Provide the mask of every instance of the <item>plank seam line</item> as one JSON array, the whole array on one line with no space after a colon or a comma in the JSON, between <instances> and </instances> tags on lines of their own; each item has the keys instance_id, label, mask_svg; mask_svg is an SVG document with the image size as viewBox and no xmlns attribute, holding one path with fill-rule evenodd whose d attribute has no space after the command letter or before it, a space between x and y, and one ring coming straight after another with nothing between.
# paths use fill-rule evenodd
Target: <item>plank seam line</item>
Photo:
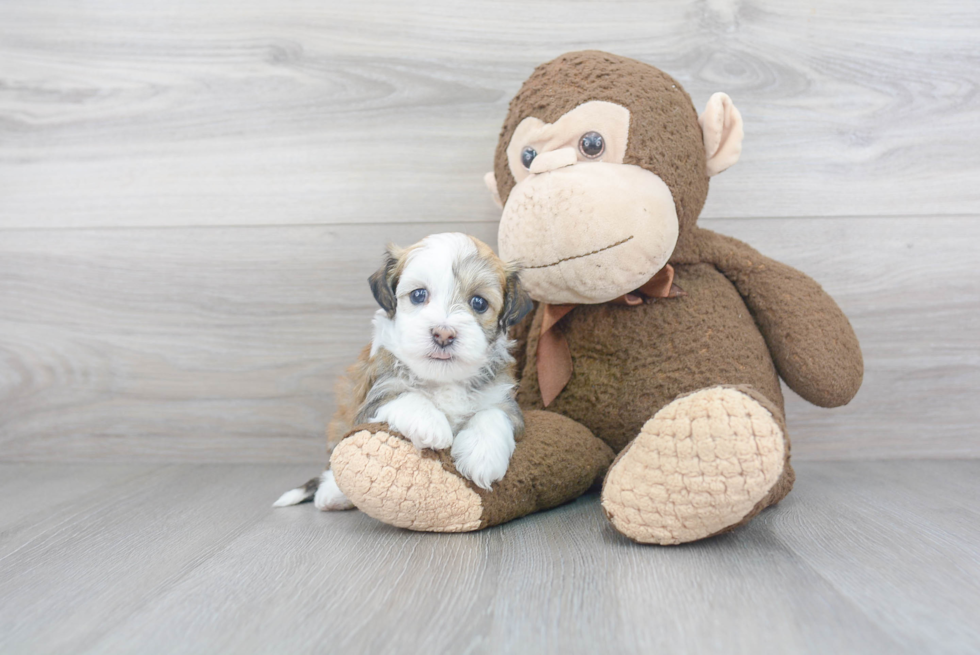
<instances>
[{"instance_id":1,"label":"plank seam line","mask_svg":"<svg viewBox=\"0 0 980 655\"><path fill-rule=\"evenodd\" d=\"M465 220L441 221L375 221L326 223L322 222L300 223L271 223L245 224L233 223L162 225L115 225L31 227L24 226L10 227L0 226L0 232L59 232L165 230L250 229L302 228L318 228L323 229L353 227L384 226L392 227L429 225L436 226L469 225L490 225L500 223L498 219L469 221ZM849 219L861 221L879 219L900 220L941 219L980 220L980 214L958 213L952 214L865 215L829 215L767 216L701 217L698 222L729 221L827 220L838 220Z\"/></svg>"}]
</instances>

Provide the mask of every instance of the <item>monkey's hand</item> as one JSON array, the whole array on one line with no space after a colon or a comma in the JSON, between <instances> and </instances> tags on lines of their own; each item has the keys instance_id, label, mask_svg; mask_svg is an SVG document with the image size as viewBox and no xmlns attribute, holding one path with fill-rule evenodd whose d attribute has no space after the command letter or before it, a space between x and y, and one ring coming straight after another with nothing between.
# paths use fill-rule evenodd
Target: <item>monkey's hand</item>
<instances>
[{"instance_id":1,"label":"monkey's hand","mask_svg":"<svg viewBox=\"0 0 980 655\"><path fill-rule=\"evenodd\" d=\"M734 284L750 310L768 346L779 374L794 391L813 404L824 407L836 407L848 403L858 391L863 378L863 359L857 338L848 320L835 302L813 279L791 267L766 257L736 239L701 229L704 236L705 249L701 260L712 263Z\"/></svg>"},{"instance_id":2,"label":"monkey's hand","mask_svg":"<svg viewBox=\"0 0 980 655\"><path fill-rule=\"evenodd\" d=\"M391 428L408 438L417 449L430 448L436 450L444 449L453 445L453 432L447 417L426 397L418 393L410 392L401 395L381 407L372 421L388 423Z\"/></svg>"}]
</instances>

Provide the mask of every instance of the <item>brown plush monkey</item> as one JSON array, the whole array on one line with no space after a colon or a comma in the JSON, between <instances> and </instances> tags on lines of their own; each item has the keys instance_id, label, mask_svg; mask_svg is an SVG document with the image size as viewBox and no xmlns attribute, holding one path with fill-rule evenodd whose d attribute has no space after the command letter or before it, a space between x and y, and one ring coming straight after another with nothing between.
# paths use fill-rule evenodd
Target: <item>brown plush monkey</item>
<instances>
[{"instance_id":1,"label":"brown plush monkey","mask_svg":"<svg viewBox=\"0 0 980 655\"><path fill-rule=\"evenodd\" d=\"M727 95L714 94L699 118L688 95L674 79L650 65L601 52L571 52L537 68L511 103L487 182L503 210L499 236L501 256L524 264L523 282L538 304L535 314L515 329L521 375L519 399L527 415L527 430L505 478L487 493L458 476L445 453L418 452L379 425L358 429L335 450L331 461L340 487L360 509L388 523L420 530L465 531L493 525L573 499L602 480L602 506L613 527L630 538L645 543L676 544L704 538L737 526L787 495L794 481L778 376L806 400L826 408L846 404L857 393L864 372L859 344L845 316L814 280L736 240L696 227L711 177L738 161L742 138L742 119Z\"/></svg>"}]
</instances>

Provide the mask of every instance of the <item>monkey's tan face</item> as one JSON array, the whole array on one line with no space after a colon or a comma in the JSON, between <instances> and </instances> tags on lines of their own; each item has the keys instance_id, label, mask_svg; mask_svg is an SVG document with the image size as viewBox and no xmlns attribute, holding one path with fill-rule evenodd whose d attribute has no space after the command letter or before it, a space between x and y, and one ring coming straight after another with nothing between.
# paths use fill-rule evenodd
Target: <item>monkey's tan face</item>
<instances>
[{"instance_id":1,"label":"monkey's tan face","mask_svg":"<svg viewBox=\"0 0 980 655\"><path fill-rule=\"evenodd\" d=\"M661 178L641 167L623 164L629 132L630 111L614 103L593 101L582 104L551 124L529 116L519 124L507 149L509 167L516 181L504 207L498 238L501 258L522 263L522 281L532 297L546 303L602 303L639 288L667 263L678 238L678 220L671 192Z\"/></svg>"}]
</instances>

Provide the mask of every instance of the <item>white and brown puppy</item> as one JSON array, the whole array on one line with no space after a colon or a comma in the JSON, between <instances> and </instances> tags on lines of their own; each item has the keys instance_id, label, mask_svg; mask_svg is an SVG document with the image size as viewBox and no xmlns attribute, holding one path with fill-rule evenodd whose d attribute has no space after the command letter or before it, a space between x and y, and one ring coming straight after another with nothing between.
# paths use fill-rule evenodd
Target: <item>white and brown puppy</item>
<instances>
[{"instance_id":1,"label":"white and brown puppy","mask_svg":"<svg viewBox=\"0 0 980 655\"><path fill-rule=\"evenodd\" d=\"M513 359L509 352L508 328L522 319L533 306L520 284L518 271L500 260L484 242L460 233L434 234L407 248L389 247L384 265L369 278L372 291L381 308L375 315L373 339L338 387L338 409L328 429L328 447L330 451L355 424L382 421L409 439L417 448L450 449L458 472L485 490L505 475L512 453L525 425L514 396ZM315 505L322 510L349 509L353 506L337 486L329 467L321 476L284 494L274 506L293 505L313 497Z\"/></svg>"}]
</instances>

